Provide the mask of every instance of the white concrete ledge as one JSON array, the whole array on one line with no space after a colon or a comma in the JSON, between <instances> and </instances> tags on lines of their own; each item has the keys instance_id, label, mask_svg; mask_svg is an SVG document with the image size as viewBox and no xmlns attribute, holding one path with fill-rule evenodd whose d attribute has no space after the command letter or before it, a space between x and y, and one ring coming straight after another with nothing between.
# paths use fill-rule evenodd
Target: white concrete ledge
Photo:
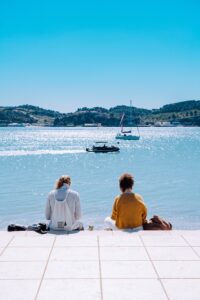
<instances>
[{"instance_id":1,"label":"white concrete ledge","mask_svg":"<svg viewBox=\"0 0 200 300\"><path fill-rule=\"evenodd\" d=\"M200 299L200 230L195 231L173 231L169 232L155 231L124 232L120 231L84 231L73 234L62 234L50 233L43 235L32 232L10 232L0 231L0 300L29 300L33 299L48 300L85 299L90 300L132 300L143 299L152 300L173 299L181 300L186 299L191 300Z\"/></svg>"}]
</instances>

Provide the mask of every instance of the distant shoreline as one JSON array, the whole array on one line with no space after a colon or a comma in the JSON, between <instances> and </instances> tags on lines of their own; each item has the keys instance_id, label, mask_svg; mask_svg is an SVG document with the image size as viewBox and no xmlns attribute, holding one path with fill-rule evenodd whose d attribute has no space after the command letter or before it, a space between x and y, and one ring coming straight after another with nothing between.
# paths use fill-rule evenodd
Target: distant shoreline
<instances>
[{"instance_id":1,"label":"distant shoreline","mask_svg":"<svg viewBox=\"0 0 200 300\"><path fill-rule=\"evenodd\" d=\"M50 110L30 105L24 105L13 107L0 107L0 127L26 127L30 126L49 127L75 127L79 126L86 127L120 127L123 115L123 126L126 127L175 127L179 126L190 127L200 127L200 100L187 100L189 101L184 101L166 105L158 109L146 109L123 105L112 107L108 109L101 107L86 108L88 107L78 108L76 112L66 113L61 113L57 111Z\"/></svg>"},{"instance_id":2,"label":"distant shoreline","mask_svg":"<svg viewBox=\"0 0 200 300\"><path fill-rule=\"evenodd\" d=\"M95 128L120 128L120 126L102 126L98 127L94 126L87 127L83 126L48 126L43 125L39 126L38 125L26 126L11 126L8 125L4 126L0 126L0 128L34 128L34 129L41 128L63 128L68 129L73 128L71 129L80 128L88 129L90 128L94 129ZM195 125L197 126L191 125L181 125L175 126L177 125L171 126L164 126L166 125L160 126L152 126L154 125L148 126L143 125L139 125L136 127L142 128L177 128L183 128L181 127L188 128L196 128L200 127L200 125ZM129 126L125 126L125 128L130 128ZM137 126L132 126L132 128L133 128Z\"/></svg>"},{"instance_id":3,"label":"distant shoreline","mask_svg":"<svg viewBox=\"0 0 200 300\"><path fill-rule=\"evenodd\" d=\"M22 129L33 128L35 129L40 128L58 128L73 129L77 128L88 129L92 129L97 128L95 129L102 128L122 128L119 126L102 126L104 125L97 127L98 126L93 126L87 127L83 125L71 126L50 126L42 125L20 126L12 126L8 125L2 126L0 124L0 128L24 128ZM149 125L151 126L140 125L134 126L124 126L124 128L137 128L135 127L144 128L183 128L181 127L188 128L196 128L200 127L200 125L174 125L166 126L168 125L157 126Z\"/></svg>"}]
</instances>

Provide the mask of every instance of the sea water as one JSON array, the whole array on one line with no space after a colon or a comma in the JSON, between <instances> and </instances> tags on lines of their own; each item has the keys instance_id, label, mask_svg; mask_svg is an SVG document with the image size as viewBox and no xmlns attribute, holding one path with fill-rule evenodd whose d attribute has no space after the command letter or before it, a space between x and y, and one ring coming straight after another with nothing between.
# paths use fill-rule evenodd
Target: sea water
<instances>
[{"instance_id":1,"label":"sea water","mask_svg":"<svg viewBox=\"0 0 200 300\"><path fill-rule=\"evenodd\" d=\"M127 172L134 174L135 180L134 191L142 195L148 208L148 218L155 214L167 219L178 229L200 229L200 128L185 128L181 127L167 128L140 128L141 139L137 141L119 141L120 153L86 153L85 148L93 145L95 141L106 141L116 145L115 136L120 129L117 128L43 128L29 127L31 128L0 128L0 228L5 228L10 223L30 224L45 220L44 210L48 192L53 189L56 179L63 174L69 174L72 179L72 188L79 192L83 214L83 220L86 227L90 224L98 228L103 228L104 217L110 215L114 198L119 193L118 178L122 173Z\"/></svg>"}]
</instances>

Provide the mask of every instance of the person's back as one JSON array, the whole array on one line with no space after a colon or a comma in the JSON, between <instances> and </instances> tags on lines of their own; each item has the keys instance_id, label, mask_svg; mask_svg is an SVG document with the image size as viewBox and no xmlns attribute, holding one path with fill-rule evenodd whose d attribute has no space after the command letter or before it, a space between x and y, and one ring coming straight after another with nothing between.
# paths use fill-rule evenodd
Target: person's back
<instances>
[{"instance_id":1,"label":"person's back","mask_svg":"<svg viewBox=\"0 0 200 300\"><path fill-rule=\"evenodd\" d=\"M46 205L45 214L47 220L50 220L49 226L53 229L58 229L71 230L84 228L83 227L82 223L78 222L81 216L81 212L80 201L78 193L70 189L71 180L69 176L63 176L59 178L56 184L56 189L49 193Z\"/></svg>"},{"instance_id":2,"label":"person's back","mask_svg":"<svg viewBox=\"0 0 200 300\"><path fill-rule=\"evenodd\" d=\"M134 180L132 174L125 173L120 177L119 182L120 189L122 193L116 197L114 203L111 217L108 217L105 219L105 223L108 229L131 229L136 228L142 226L146 222L147 210L143 200L141 196L132 192L132 189L134 184Z\"/></svg>"},{"instance_id":3,"label":"person's back","mask_svg":"<svg viewBox=\"0 0 200 300\"><path fill-rule=\"evenodd\" d=\"M116 226L120 229L131 228L135 228L141 226L142 226L145 221L147 212L146 207L140 195L132 193L122 193L122 194L116 197L111 218L116 221Z\"/></svg>"}]
</instances>

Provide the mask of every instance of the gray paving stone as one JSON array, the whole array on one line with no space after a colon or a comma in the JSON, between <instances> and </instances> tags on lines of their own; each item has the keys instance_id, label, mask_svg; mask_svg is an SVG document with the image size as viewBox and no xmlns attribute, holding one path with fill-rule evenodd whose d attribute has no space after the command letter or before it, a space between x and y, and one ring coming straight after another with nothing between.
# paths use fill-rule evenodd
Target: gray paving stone
<instances>
[{"instance_id":1,"label":"gray paving stone","mask_svg":"<svg viewBox=\"0 0 200 300\"><path fill-rule=\"evenodd\" d=\"M55 279L53 280L44 280L41 287L37 300L62 300L66 299L75 300L101 300L100 284L98 279L76 279L78 280L72 279Z\"/></svg>"},{"instance_id":2,"label":"gray paving stone","mask_svg":"<svg viewBox=\"0 0 200 300\"><path fill-rule=\"evenodd\" d=\"M104 300L152 299L157 300L167 299L166 292L170 300L200 300L200 230L194 231L183 231L157 232L140 231L136 232L108 231L85 231L74 234L65 234L51 233L41 236L33 232L10 232L0 231L0 268L0 288L3 292L0 299L5 300L15 300L34 299L39 288L37 300L66 299L100 300L102 294Z\"/></svg>"},{"instance_id":3,"label":"gray paving stone","mask_svg":"<svg viewBox=\"0 0 200 300\"><path fill-rule=\"evenodd\" d=\"M162 281L163 283L170 300L199 300L200 298L200 279L163 279Z\"/></svg>"},{"instance_id":4,"label":"gray paving stone","mask_svg":"<svg viewBox=\"0 0 200 300\"><path fill-rule=\"evenodd\" d=\"M156 279L103 279L103 292L104 300L139 300L167 300L167 297L164 292L160 282Z\"/></svg>"},{"instance_id":5,"label":"gray paving stone","mask_svg":"<svg viewBox=\"0 0 200 300\"><path fill-rule=\"evenodd\" d=\"M3 300L34 300L39 286L39 280L0 280L0 288L1 292L0 299Z\"/></svg>"},{"instance_id":6,"label":"gray paving stone","mask_svg":"<svg viewBox=\"0 0 200 300\"><path fill-rule=\"evenodd\" d=\"M3 279L40 279L42 276L45 266L45 262L19 262L15 261L13 262L0 262L0 280Z\"/></svg>"}]
</instances>

